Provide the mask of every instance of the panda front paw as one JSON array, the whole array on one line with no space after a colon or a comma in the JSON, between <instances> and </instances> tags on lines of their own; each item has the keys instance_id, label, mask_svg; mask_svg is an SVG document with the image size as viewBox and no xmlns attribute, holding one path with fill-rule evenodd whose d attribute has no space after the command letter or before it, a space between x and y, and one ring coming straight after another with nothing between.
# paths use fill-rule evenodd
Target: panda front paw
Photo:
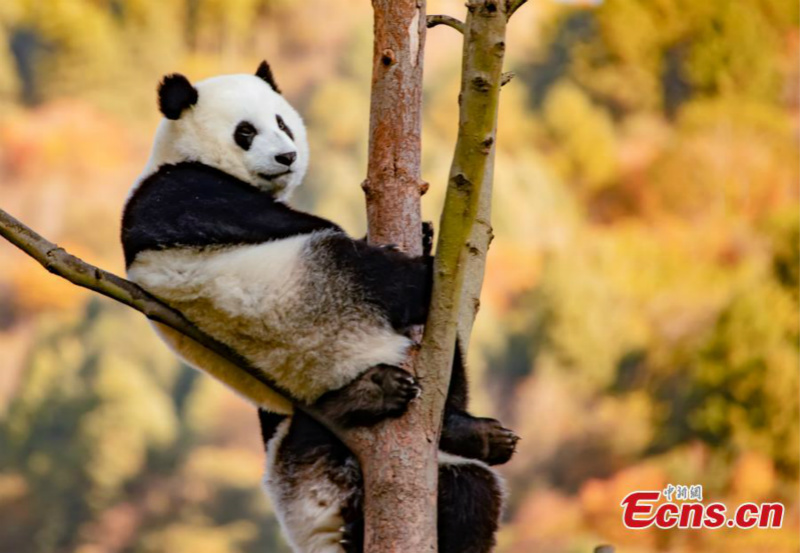
<instances>
[{"instance_id":1,"label":"panda front paw","mask_svg":"<svg viewBox=\"0 0 800 553\"><path fill-rule=\"evenodd\" d=\"M322 416L343 427L371 425L384 419L401 416L407 409L410 402L420 395L421 389L412 375L399 367L387 365L378 365L371 368L345 387L325 394L313 406Z\"/></svg>"},{"instance_id":2,"label":"panda front paw","mask_svg":"<svg viewBox=\"0 0 800 553\"><path fill-rule=\"evenodd\" d=\"M390 243L386 244L380 244L377 246L381 249L385 251L396 252L400 252L402 251L399 245L393 243Z\"/></svg>"},{"instance_id":3,"label":"panda front paw","mask_svg":"<svg viewBox=\"0 0 800 553\"><path fill-rule=\"evenodd\" d=\"M413 376L408 372L398 367L382 365L370 369L369 378L381 388L383 395L383 413L385 417L397 417L403 414L407 410L409 403L421 394L421 389Z\"/></svg>"}]
</instances>

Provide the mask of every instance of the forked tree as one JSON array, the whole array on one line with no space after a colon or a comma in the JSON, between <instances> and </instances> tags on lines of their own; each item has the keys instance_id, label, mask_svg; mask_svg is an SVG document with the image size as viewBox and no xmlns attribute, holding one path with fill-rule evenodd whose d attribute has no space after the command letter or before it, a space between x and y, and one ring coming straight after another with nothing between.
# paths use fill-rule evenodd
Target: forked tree
<instances>
[{"instance_id":1,"label":"forked tree","mask_svg":"<svg viewBox=\"0 0 800 553\"><path fill-rule=\"evenodd\" d=\"M368 168L364 186L370 242L396 245L413 256L422 254L420 199L428 186L421 178L421 125L423 65L426 28L445 25L463 35L458 134L438 231L431 308L425 328L411 331L420 345L411 352L406 365L423 385L423 394L404 417L367 428L338 429L323 421L350 447L361 463L365 485L365 551L369 553L436 552L437 450L457 333L465 346L478 308L486 255L492 236L490 209L498 107L501 86L513 75L502 73L507 21L527 0L472 0L467 3L465 21L442 15L426 15L425 0L374 0L374 44ZM242 368L240 373L212 374L259 404L267 388L282 390L228 347L198 330L184 317L131 282L86 263L53 244L0 209L0 234L59 276L132 307L151 319L174 328Z\"/></svg>"}]
</instances>

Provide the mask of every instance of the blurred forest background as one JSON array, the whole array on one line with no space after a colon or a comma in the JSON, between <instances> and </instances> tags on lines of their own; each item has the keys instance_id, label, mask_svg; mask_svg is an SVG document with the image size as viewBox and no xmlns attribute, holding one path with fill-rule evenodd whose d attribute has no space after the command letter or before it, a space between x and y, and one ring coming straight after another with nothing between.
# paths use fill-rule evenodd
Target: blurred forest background
<instances>
[{"instance_id":1,"label":"blurred forest background","mask_svg":"<svg viewBox=\"0 0 800 553\"><path fill-rule=\"evenodd\" d=\"M494 213L496 235L470 358L474 411L498 417L524 437L518 455L503 471L509 481L510 503L499 552L585 553L598 543L611 542L622 552L798 552L798 539L798 243L798 3L793 0L609 0L598 2L532 0L511 22L507 65L519 76L502 91ZM10 246L0 243L0 550L4 553L286 552L270 505L258 489L263 459L254 409L217 383L178 364L138 314L54 278ZM118 272L124 271L118 238L120 213L128 188L144 164L158 119L154 91L161 74L180 70L194 80L221 73L252 72L263 57L269 59L287 96L308 119L312 152L312 169L297 204L334 219L356 234L365 232L364 202L359 184L365 175L371 53L371 8L367 0L3 0L0 4L0 206L88 261ZM620 499L633 490L661 488L667 484L703 484L706 502L784 501L789 510L782 530L628 531L621 525ZM424 200L426 217L437 221L455 137L461 38L450 28L429 31L426 60L423 176L432 186ZM463 16L463 0L431 1L428 11Z\"/></svg>"}]
</instances>

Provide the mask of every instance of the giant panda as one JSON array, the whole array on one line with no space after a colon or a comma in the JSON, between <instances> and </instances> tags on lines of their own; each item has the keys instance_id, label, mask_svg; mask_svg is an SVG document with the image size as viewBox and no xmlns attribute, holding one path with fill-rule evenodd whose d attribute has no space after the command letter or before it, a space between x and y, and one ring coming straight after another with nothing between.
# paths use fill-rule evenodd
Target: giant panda
<instances>
[{"instance_id":1,"label":"giant panda","mask_svg":"<svg viewBox=\"0 0 800 553\"><path fill-rule=\"evenodd\" d=\"M263 61L255 74L222 75L193 84L179 73L166 76L158 87L158 102L163 118L157 130L150 158L127 198L122 220L122 243L129 278L182 313L200 329L233 349L290 396L270 395L259 398L262 432L268 455L265 483L290 542L297 553L338 553L360 549L360 475L353 455L325 428L302 412L293 414L292 403L311 406L339 427L369 424L402 415L421 389L412 375L399 367L411 342L404 333L408 326L425 323L431 287L431 257L409 257L392 248L378 247L350 237L331 221L292 209L286 202L305 175L309 156L303 120L280 93L268 65ZM493 419L475 418L466 412L466 383L461 352L456 355L440 449L440 540L443 553L490 551L502 503L502 485L488 465L508 461L518 438ZM189 363L214 375L239 369L166 326L155 325L162 338Z\"/></svg>"}]
</instances>

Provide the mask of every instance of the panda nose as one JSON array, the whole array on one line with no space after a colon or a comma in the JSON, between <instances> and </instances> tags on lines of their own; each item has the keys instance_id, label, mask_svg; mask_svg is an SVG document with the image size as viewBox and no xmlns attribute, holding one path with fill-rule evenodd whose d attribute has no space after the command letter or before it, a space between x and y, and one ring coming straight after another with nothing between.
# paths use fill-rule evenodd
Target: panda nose
<instances>
[{"instance_id":1,"label":"panda nose","mask_svg":"<svg viewBox=\"0 0 800 553\"><path fill-rule=\"evenodd\" d=\"M297 155L296 152L288 152L280 154L275 156L275 160L279 163L286 166L291 166L296 159Z\"/></svg>"}]
</instances>

